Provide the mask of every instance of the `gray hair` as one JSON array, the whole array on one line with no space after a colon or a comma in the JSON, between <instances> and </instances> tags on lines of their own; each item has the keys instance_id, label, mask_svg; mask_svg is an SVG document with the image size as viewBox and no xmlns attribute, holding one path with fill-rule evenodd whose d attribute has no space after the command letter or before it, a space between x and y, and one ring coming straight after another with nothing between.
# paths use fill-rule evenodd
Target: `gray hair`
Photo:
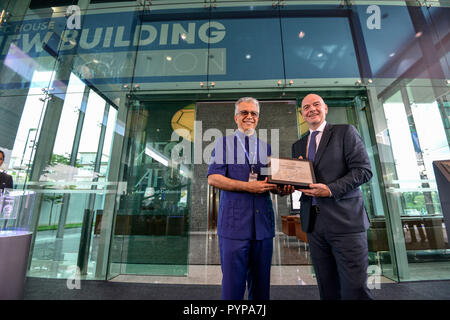
<instances>
[{"instance_id":1,"label":"gray hair","mask_svg":"<svg viewBox=\"0 0 450 320\"><path fill-rule=\"evenodd\" d=\"M260 108L259 101L256 99L252 97L243 97L236 101L235 106L235 115L238 115L239 113L238 109L238 105L243 102L252 102L258 109L258 114L260 110Z\"/></svg>"}]
</instances>

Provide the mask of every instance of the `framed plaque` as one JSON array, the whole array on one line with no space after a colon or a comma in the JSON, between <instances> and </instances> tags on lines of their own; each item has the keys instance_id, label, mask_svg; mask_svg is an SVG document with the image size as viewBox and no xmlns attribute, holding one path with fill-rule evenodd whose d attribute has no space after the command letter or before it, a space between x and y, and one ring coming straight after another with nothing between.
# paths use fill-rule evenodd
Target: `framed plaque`
<instances>
[{"instance_id":1,"label":"framed plaque","mask_svg":"<svg viewBox=\"0 0 450 320\"><path fill-rule=\"evenodd\" d=\"M289 158L280 158L270 157L269 167L270 169L270 174L267 182L280 185L290 185L305 188L309 188L309 184L316 183L312 162L308 160L304 160Z\"/></svg>"}]
</instances>

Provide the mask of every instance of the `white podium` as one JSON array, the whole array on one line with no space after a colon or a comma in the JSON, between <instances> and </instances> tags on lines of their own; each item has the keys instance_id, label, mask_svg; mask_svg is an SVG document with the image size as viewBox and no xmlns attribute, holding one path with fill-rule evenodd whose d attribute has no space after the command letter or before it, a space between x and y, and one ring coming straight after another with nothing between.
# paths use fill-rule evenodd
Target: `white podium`
<instances>
[{"instance_id":1,"label":"white podium","mask_svg":"<svg viewBox=\"0 0 450 320\"><path fill-rule=\"evenodd\" d=\"M31 243L32 233L30 229L32 210L35 196L35 192L25 191L6 191L0 198L0 300L16 300L23 299L29 253Z\"/></svg>"}]
</instances>

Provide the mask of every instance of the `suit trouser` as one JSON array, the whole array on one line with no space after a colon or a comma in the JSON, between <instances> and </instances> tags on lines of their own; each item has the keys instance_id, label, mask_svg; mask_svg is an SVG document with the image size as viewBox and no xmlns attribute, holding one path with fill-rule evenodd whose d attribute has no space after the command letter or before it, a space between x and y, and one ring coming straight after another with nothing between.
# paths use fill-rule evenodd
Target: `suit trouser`
<instances>
[{"instance_id":1,"label":"suit trouser","mask_svg":"<svg viewBox=\"0 0 450 320\"><path fill-rule=\"evenodd\" d=\"M269 300L270 296L270 273L273 248L273 238L269 238L261 240L240 240L230 239L219 236L221 267L223 276L222 281L222 299L227 300L243 300L247 282L248 284L248 300Z\"/></svg>"},{"instance_id":2,"label":"suit trouser","mask_svg":"<svg viewBox=\"0 0 450 320\"><path fill-rule=\"evenodd\" d=\"M323 213L316 214L313 210L310 214L314 215L314 223L313 232L307 233L311 256L315 271L321 299L325 300L334 299L373 299L367 285L368 252L366 232L339 234L334 234L329 232L333 226L327 225L323 218Z\"/></svg>"}]
</instances>

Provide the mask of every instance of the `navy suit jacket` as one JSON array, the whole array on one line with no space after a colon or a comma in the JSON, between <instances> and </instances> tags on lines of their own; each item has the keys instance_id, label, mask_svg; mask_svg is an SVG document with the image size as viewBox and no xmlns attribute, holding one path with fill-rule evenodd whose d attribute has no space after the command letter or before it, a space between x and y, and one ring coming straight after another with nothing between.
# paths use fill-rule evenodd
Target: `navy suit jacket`
<instances>
[{"instance_id":1,"label":"navy suit jacket","mask_svg":"<svg viewBox=\"0 0 450 320\"><path fill-rule=\"evenodd\" d=\"M12 189L13 187L13 181L12 176L9 175L3 172L0 172L0 188L2 191L5 187L6 188Z\"/></svg>"},{"instance_id":2,"label":"navy suit jacket","mask_svg":"<svg viewBox=\"0 0 450 320\"><path fill-rule=\"evenodd\" d=\"M238 192L221 190L220 196L218 225L217 234L225 238L241 240L261 240L274 237L274 213L269 192L259 194L244 192ZM241 139L244 139L244 135L238 130L235 135L226 136L216 142L215 148L212 153L211 161L208 171L208 176L212 174L219 174L235 180L248 181L250 172L250 166L248 160L246 159L244 150L236 136L239 134ZM265 176L262 168L267 167L268 161L268 157L271 151L269 145L253 136L250 140L250 152L258 152L255 159L254 172L258 174L258 180L264 180ZM255 144L257 150L251 149Z\"/></svg>"},{"instance_id":3,"label":"navy suit jacket","mask_svg":"<svg viewBox=\"0 0 450 320\"><path fill-rule=\"evenodd\" d=\"M359 186L371 179L372 173L369 158L363 143L356 129L351 125L334 125L327 123L323 132L316 154L314 164L314 171L317 183L322 183L327 185L332 193L332 197L318 197L317 201L322 219L326 224L330 233L350 233L367 231L369 224L368 216L364 206L362 193ZM300 199L301 205L300 215L303 232L313 232L313 222L311 221L310 210L312 198L303 194ZM301 156L306 159L307 144L309 133L292 145L292 155L295 159Z\"/></svg>"}]
</instances>

